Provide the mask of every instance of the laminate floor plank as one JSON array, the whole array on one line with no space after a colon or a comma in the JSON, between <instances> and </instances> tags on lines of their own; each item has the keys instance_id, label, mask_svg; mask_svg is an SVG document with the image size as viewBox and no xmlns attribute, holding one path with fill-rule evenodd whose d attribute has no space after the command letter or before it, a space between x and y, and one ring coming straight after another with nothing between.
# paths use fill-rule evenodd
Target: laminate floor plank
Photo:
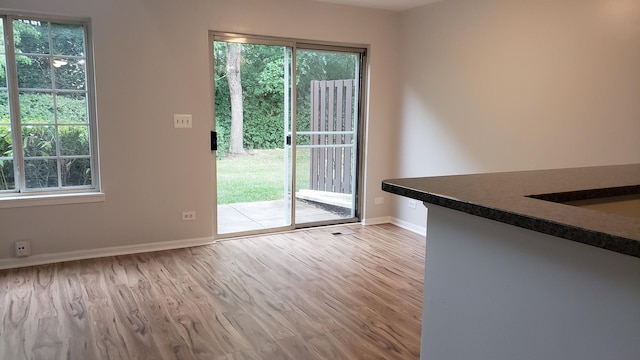
<instances>
[{"instance_id":1,"label":"laminate floor plank","mask_svg":"<svg viewBox=\"0 0 640 360\"><path fill-rule=\"evenodd\" d=\"M182 327L183 331L186 335L185 339L188 346L192 349L194 356L198 359L211 359L225 355L225 351L223 346L219 342L215 336L213 331L209 328L204 320L192 314L182 314L178 315L174 315L173 318L174 322Z\"/></svg>"},{"instance_id":2,"label":"laminate floor plank","mask_svg":"<svg viewBox=\"0 0 640 360\"><path fill-rule=\"evenodd\" d=\"M122 335L127 346L128 353L131 358L162 359L163 357L155 340L152 336L149 321L140 307L130 288L122 284L114 286L112 294L113 313L116 315L123 328Z\"/></svg>"},{"instance_id":3,"label":"laminate floor plank","mask_svg":"<svg viewBox=\"0 0 640 360\"><path fill-rule=\"evenodd\" d=\"M3 294L5 298L0 302L6 304L2 318L2 346L0 349L0 354L3 354L4 358L20 360L29 358L35 341L35 331L38 325L33 306L35 302L34 297L34 288L33 284L36 279L36 274L33 268L21 268L19 269L12 269L7 287L7 292Z\"/></svg>"},{"instance_id":4,"label":"laminate floor plank","mask_svg":"<svg viewBox=\"0 0 640 360\"><path fill-rule=\"evenodd\" d=\"M66 347L58 331L60 325L57 317L50 317L48 318L40 318L36 321L38 323L35 340L32 350L34 359L50 360L51 359L63 359L63 354L66 354L65 347Z\"/></svg>"},{"instance_id":5,"label":"laminate floor plank","mask_svg":"<svg viewBox=\"0 0 640 360\"><path fill-rule=\"evenodd\" d=\"M236 330L246 341L252 349L259 349L269 345L276 341L250 314L243 312L224 313L223 315Z\"/></svg>"},{"instance_id":6,"label":"laminate floor plank","mask_svg":"<svg viewBox=\"0 0 640 360\"><path fill-rule=\"evenodd\" d=\"M39 266L34 268L35 274L35 278L33 284L34 290L33 292L35 301L34 308L35 312L33 317L36 319L56 317L58 314L58 309L56 309L53 299L56 295L57 288L53 286L55 277L55 264L50 264L48 265Z\"/></svg>"},{"instance_id":7,"label":"laminate floor plank","mask_svg":"<svg viewBox=\"0 0 640 360\"><path fill-rule=\"evenodd\" d=\"M90 328L86 306L84 301L82 285L79 276L79 272L78 261L67 265L57 264L56 284L58 288L59 296L55 296L53 300L59 310L58 317L60 322L59 327L66 330L61 333L67 345L66 351L63 355L65 359L74 360L88 359L95 353L91 343L86 335Z\"/></svg>"},{"instance_id":8,"label":"laminate floor plank","mask_svg":"<svg viewBox=\"0 0 640 360\"><path fill-rule=\"evenodd\" d=\"M129 352L133 346L128 346L120 332L118 322L116 316L113 312L113 309L107 306L99 307L90 306L91 326L90 338L92 341L92 347L94 350L93 358L100 359L107 359L122 360L131 359ZM133 359L144 356L144 352L137 351L133 349L135 351Z\"/></svg>"},{"instance_id":9,"label":"laminate floor plank","mask_svg":"<svg viewBox=\"0 0 640 360\"><path fill-rule=\"evenodd\" d=\"M131 288L134 297L143 314L150 334L159 349L159 353L166 359L192 359L196 358L188 344L183 335L182 327L175 323L169 311L173 305L167 303L156 285L148 281L139 283L139 286Z\"/></svg>"},{"instance_id":10,"label":"laminate floor plank","mask_svg":"<svg viewBox=\"0 0 640 360\"><path fill-rule=\"evenodd\" d=\"M247 360L419 359L425 241L423 237L389 224L369 226L351 225L301 230L293 232L223 240L211 245L183 249L94 259L0 271L0 359L168 359Z\"/></svg>"},{"instance_id":11,"label":"laminate floor plank","mask_svg":"<svg viewBox=\"0 0 640 360\"><path fill-rule=\"evenodd\" d=\"M282 348L289 358L294 359L319 360L324 359L318 355L316 352L311 343L307 340L296 337L292 337L290 338L282 339L277 342Z\"/></svg>"},{"instance_id":12,"label":"laminate floor plank","mask_svg":"<svg viewBox=\"0 0 640 360\"><path fill-rule=\"evenodd\" d=\"M304 338L303 342L307 344L317 358L322 359L346 359L353 356L350 351L328 334L323 334L321 335L312 337Z\"/></svg>"}]
</instances>

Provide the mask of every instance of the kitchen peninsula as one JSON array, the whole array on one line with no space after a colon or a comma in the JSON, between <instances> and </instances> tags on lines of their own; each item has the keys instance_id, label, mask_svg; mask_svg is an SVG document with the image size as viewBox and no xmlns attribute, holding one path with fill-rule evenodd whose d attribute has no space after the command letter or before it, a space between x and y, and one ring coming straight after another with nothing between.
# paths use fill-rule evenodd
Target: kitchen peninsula
<instances>
[{"instance_id":1,"label":"kitchen peninsula","mask_svg":"<svg viewBox=\"0 0 640 360\"><path fill-rule=\"evenodd\" d=\"M421 359L640 359L640 164L594 167L384 180L382 187L385 191L422 201L428 209Z\"/></svg>"}]
</instances>

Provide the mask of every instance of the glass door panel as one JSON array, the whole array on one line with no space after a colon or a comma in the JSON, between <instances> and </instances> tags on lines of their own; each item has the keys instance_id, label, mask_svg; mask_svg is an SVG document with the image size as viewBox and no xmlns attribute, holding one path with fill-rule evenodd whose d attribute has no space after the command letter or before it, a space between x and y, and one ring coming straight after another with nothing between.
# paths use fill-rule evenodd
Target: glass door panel
<instances>
[{"instance_id":1,"label":"glass door panel","mask_svg":"<svg viewBox=\"0 0 640 360\"><path fill-rule=\"evenodd\" d=\"M357 156L358 132L359 88L361 53L356 53L305 49L296 51L296 106L296 200L295 225L338 222L356 218Z\"/></svg>"},{"instance_id":2,"label":"glass door panel","mask_svg":"<svg viewBox=\"0 0 640 360\"><path fill-rule=\"evenodd\" d=\"M222 237L229 234L251 233L291 227L292 223L291 206L291 152L286 147L285 129L291 127L291 52L290 47L226 41L214 41L214 63L215 119L218 144L216 155L217 207L217 234Z\"/></svg>"}]
</instances>

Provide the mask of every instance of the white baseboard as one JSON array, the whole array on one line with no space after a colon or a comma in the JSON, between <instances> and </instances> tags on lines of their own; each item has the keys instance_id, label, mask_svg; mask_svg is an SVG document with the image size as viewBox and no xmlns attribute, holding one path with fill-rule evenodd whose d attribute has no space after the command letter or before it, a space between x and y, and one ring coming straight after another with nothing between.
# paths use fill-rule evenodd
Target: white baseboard
<instances>
[{"instance_id":1,"label":"white baseboard","mask_svg":"<svg viewBox=\"0 0 640 360\"><path fill-rule=\"evenodd\" d=\"M402 228L421 235L426 236L427 232L425 227L421 227L414 224L396 218L392 218L390 222L393 224Z\"/></svg>"},{"instance_id":2,"label":"white baseboard","mask_svg":"<svg viewBox=\"0 0 640 360\"><path fill-rule=\"evenodd\" d=\"M14 258L0 259L0 270L14 268L55 263L112 256L125 255L148 252L159 251L213 244L214 238L199 238L150 243L112 247L65 252L49 254L42 254L21 258ZM362 225L374 225L390 223L418 234L426 235L426 227L420 227L408 222L392 217L381 217L377 218L365 219L361 221Z\"/></svg>"},{"instance_id":3,"label":"white baseboard","mask_svg":"<svg viewBox=\"0 0 640 360\"><path fill-rule=\"evenodd\" d=\"M370 218L364 219L361 221L362 225L374 225L390 223L392 222L392 217L386 216L388 217Z\"/></svg>"},{"instance_id":4,"label":"white baseboard","mask_svg":"<svg viewBox=\"0 0 640 360\"><path fill-rule=\"evenodd\" d=\"M69 261L122 255L167 250L197 246L212 244L215 240L212 238L195 238L193 239L188 239L160 242L121 246L104 248L83 250L49 254L42 254L21 258L16 258L0 259L0 270L5 269L47 264Z\"/></svg>"},{"instance_id":5,"label":"white baseboard","mask_svg":"<svg viewBox=\"0 0 640 360\"><path fill-rule=\"evenodd\" d=\"M361 223L366 226L369 225L376 225L390 223L402 228L410 231L420 235L426 236L426 227L421 227L411 223L398 219L394 217L389 216L387 217L383 217L367 219L363 219Z\"/></svg>"}]
</instances>

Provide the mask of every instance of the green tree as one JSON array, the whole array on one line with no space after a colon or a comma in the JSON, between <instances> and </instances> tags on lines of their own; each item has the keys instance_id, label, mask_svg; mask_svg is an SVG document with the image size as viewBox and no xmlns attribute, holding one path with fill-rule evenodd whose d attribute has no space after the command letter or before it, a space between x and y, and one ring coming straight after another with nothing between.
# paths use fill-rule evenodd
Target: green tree
<instances>
[{"instance_id":1,"label":"green tree","mask_svg":"<svg viewBox=\"0 0 640 360\"><path fill-rule=\"evenodd\" d=\"M241 68L242 44L238 43L226 43L226 74L229 91L231 107L231 124L229 148L230 153L235 155L245 153L243 142L243 115L244 111L243 104L243 93L241 77Z\"/></svg>"},{"instance_id":2,"label":"green tree","mask_svg":"<svg viewBox=\"0 0 640 360\"><path fill-rule=\"evenodd\" d=\"M284 73L285 69L285 48L281 46L270 46L250 44L242 44L242 56L240 60L243 101L243 144L245 149L259 149L282 148L284 143L284 111L283 106L285 94ZM309 130L310 118L310 85L312 80L355 79L357 55L331 52L300 50L297 54L297 125L299 130ZM231 98L227 79L228 75L226 70L227 48L224 42L214 42L215 106L216 130L218 134L218 157L224 156L229 151L229 140L231 129Z\"/></svg>"}]
</instances>

